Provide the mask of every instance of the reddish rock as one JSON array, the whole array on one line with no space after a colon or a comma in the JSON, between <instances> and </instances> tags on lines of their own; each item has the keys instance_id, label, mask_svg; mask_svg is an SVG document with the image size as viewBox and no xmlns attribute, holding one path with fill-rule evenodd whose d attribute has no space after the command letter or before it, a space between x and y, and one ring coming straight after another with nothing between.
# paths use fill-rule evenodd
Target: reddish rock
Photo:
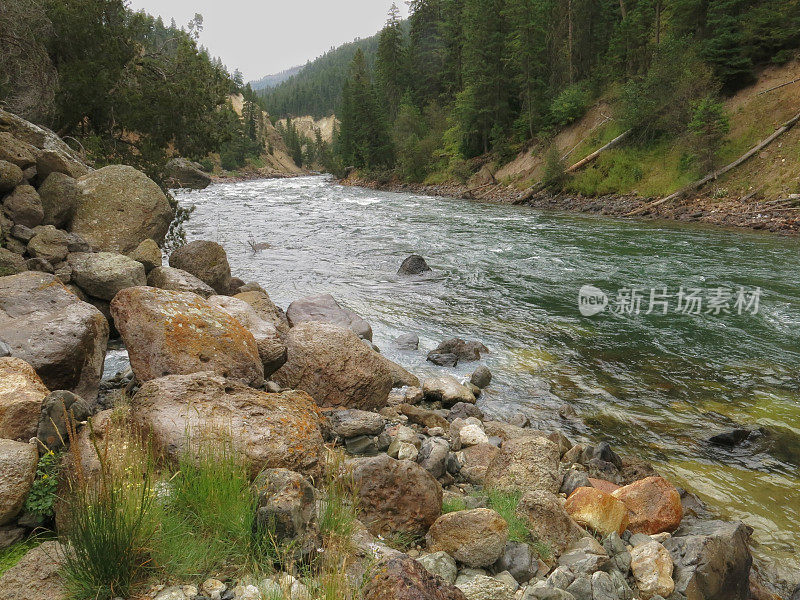
<instances>
[{"instance_id":1,"label":"reddish rock","mask_svg":"<svg viewBox=\"0 0 800 600\"><path fill-rule=\"evenodd\" d=\"M593 487L579 487L568 497L564 507L568 514L578 523L590 529L606 535L616 531L620 536L625 530L628 523L628 510L622 502L609 494Z\"/></svg>"},{"instance_id":2,"label":"reddish rock","mask_svg":"<svg viewBox=\"0 0 800 600\"><path fill-rule=\"evenodd\" d=\"M620 486L616 484L606 480L593 478L589 477L588 479L591 486L604 492L611 494L616 490L620 488Z\"/></svg>"},{"instance_id":3,"label":"reddish rock","mask_svg":"<svg viewBox=\"0 0 800 600\"><path fill-rule=\"evenodd\" d=\"M613 491L612 495L624 503L629 512L629 528L632 532L650 535L663 532L673 532L679 525L683 515L680 494L674 486L662 477L655 476L643 479Z\"/></svg>"},{"instance_id":4,"label":"reddish rock","mask_svg":"<svg viewBox=\"0 0 800 600\"><path fill-rule=\"evenodd\" d=\"M263 383L264 370L257 343L252 334L235 318L226 312L213 306L195 294L147 287L132 287L120 291L111 303L111 314L128 350L132 368L139 381L147 381L167 375L212 371L228 378L242 380L257 387Z\"/></svg>"},{"instance_id":5,"label":"reddish rock","mask_svg":"<svg viewBox=\"0 0 800 600\"><path fill-rule=\"evenodd\" d=\"M364 600L468 600L461 590L449 584L439 577L430 573L417 561L405 555L401 555L390 559L374 568L371 573L371 578L362 591Z\"/></svg>"},{"instance_id":6,"label":"reddish rock","mask_svg":"<svg viewBox=\"0 0 800 600\"><path fill-rule=\"evenodd\" d=\"M426 470L414 462L394 459L385 454L354 461L353 477L359 496L360 519L374 535L390 534L399 532L414 535L423 535L441 514L442 504L442 488L435 478Z\"/></svg>"}]
</instances>

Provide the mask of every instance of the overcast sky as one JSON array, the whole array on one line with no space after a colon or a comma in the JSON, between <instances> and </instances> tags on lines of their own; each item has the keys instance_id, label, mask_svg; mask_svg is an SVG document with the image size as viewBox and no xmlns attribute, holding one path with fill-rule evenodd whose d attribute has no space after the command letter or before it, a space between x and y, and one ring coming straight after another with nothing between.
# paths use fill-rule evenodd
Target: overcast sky
<instances>
[{"instance_id":1,"label":"overcast sky","mask_svg":"<svg viewBox=\"0 0 800 600\"><path fill-rule=\"evenodd\" d=\"M207 47L213 56L220 56L231 72L237 67L243 72L246 81L260 78L265 75L275 73L315 58L334 46L376 33L384 23L393 0L130 0L130 7L135 10L143 9L154 16L160 15L167 25L173 17L179 26L185 26L195 13L201 13L204 19L204 29L199 41ZM407 16L407 7L403 0L397 2L403 17Z\"/></svg>"}]
</instances>

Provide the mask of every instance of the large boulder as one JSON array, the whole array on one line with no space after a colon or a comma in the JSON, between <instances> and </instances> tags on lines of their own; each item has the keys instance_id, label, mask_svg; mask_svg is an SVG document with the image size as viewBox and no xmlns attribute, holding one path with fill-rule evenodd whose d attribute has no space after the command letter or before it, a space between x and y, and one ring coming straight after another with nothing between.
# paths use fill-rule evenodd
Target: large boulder
<instances>
[{"instance_id":1,"label":"large boulder","mask_svg":"<svg viewBox=\"0 0 800 600\"><path fill-rule=\"evenodd\" d=\"M37 424L43 401L49 392L39 376L30 364L21 359L12 357L2 357L0 361L0 438L14 439L22 441L27 441L36 435Z\"/></svg>"},{"instance_id":2,"label":"large boulder","mask_svg":"<svg viewBox=\"0 0 800 600\"><path fill-rule=\"evenodd\" d=\"M87 303L83 302L52 275L29 271L0 279L0 336L11 349L13 355L31 364L49 389L63 389L72 391L91 403L96 397L102 372L109 332L108 323L99 310Z\"/></svg>"},{"instance_id":3,"label":"large boulder","mask_svg":"<svg viewBox=\"0 0 800 600\"><path fill-rule=\"evenodd\" d=\"M280 386L307 391L320 406L337 406L369 410L385 406L393 383L391 374L378 354L368 347L350 330L334 324L311 321L292 327L285 339L287 347L287 361L272 377Z\"/></svg>"},{"instance_id":4,"label":"large boulder","mask_svg":"<svg viewBox=\"0 0 800 600\"><path fill-rule=\"evenodd\" d=\"M152 433L155 442L171 459L176 459L215 438L230 439L237 450L247 458L254 474L265 468L285 468L314 477L321 474L323 443L320 427L322 417L312 399L303 392L295 391L273 394L254 389L234 380L207 372L188 375L171 375L144 383L132 400L133 417Z\"/></svg>"},{"instance_id":5,"label":"large boulder","mask_svg":"<svg viewBox=\"0 0 800 600\"><path fill-rule=\"evenodd\" d=\"M393 388L413 387L417 389L420 385L420 381L416 376L400 365L380 354L376 353L384 365L389 371L391 375Z\"/></svg>"},{"instance_id":6,"label":"large boulder","mask_svg":"<svg viewBox=\"0 0 800 600\"><path fill-rule=\"evenodd\" d=\"M23 181L23 172L21 168L14 164L5 160L0 160L0 193L3 193L11 191Z\"/></svg>"},{"instance_id":7,"label":"large boulder","mask_svg":"<svg viewBox=\"0 0 800 600\"><path fill-rule=\"evenodd\" d=\"M547 544L556 555L560 555L569 545L583 537L586 533L569 516L556 495L551 492L542 490L533 490L525 493L520 500L516 512L517 516L525 520L529 529L537 539Z\"/></svg>"},{"instance_id":8,"label":"large boulder","mask_svg":"<svg viewBox=\"0 0 800 600\"><path fill-rule=\"evenodd\" d=\"M628 527L632 532L650 535L668 531L673 532L679 525L683 515L680 494L676 488L666 480L656 476L643 479L612 491L610 494L624 503L629 512L629 522Z\"/></svg>"},{"instance_id":9,"label":"large boulder","mask_svg":"<svg viewBox=\"0 0 800 600\"><path fill-rule=\"evenodd\" d=\"M628 524L628 513L624 503L611 495L599 489L592 487L579 487L567 498L565 509L576 522L604 535L608 535L615 532L621 535L625 530Z\"/></svg>"},{"instance_id":10,"label":"large boulder","mask_svg":"<svg viewBox=\"0 0 800 600\"><path fill-rule=\"evenodd\" d=\"M262 290L255 290L238 293L234 297L246 302L251 305L258 315L264 320L273 324L281 337L285 336L288 332L290 327L285 312L272 301L266 291Z\"/></svg>"},{"instance_id":11,"label":"large boulder","mask_svg":"<svg viewBox=\"0 0 800 600\"><path fill-rule=\"evenodd\" d=\"M42 203L36 189L29 185L19 185L3 201L3 213L12 221L16 224L25 226L31 228L39 225L43 222L44 214Z\"/></svg>"},{"instance_id":12,"label":"large boulder","mask_svg":"<svg viewBox=\"0 0 800 600\"><path fill-rule=\"evenodd\" d=\"M205 189L211 182L211 177L206 173L202 171L201 165L184 158L173 158L166 163L164 173L170 188Z\"/></svg>"},{"instance_id":13,"label":"large boulder","mask_svg":"<svg viewBox=\"0 0 800 600\"><path fill-rule=\"evenodd\" d=\"M372 340L372 329L370 324L356 313L340 306L333 296L329 294L306 297L291 303L286 312L289 323L293 327L309 321L321 321L352 329L361 339Z\"/></svg>"},{"instance_id":14,"label":"large boulder","mask_svg":"<svg viewBox=\"0 0 800 600\"><path fill-rule=\"evenodd\" d=\"M175 250L169 257L169 266L180 269L190 273L214 289L217 294L225 295L229 293L231 285L231 272L226 253L223 247L215 242L203 240L198 240L189 243Z\"/></svg>"},{"instance_id":15,"label":"large boulder","mask_svg":"<svg viewBox=\"0 0 800 600\"><path fill-rule=\"evenodd\" d=\"M558 446L546 438L532 435L504 441L499 452L491 462L486 472L485 483L487 487L504 491L520 491L543 490L558 494L561 482L558 467L560 455Z\"/></svg>"},{"instance_id":16,"label":"large boulder","mask_svg":"<svg viewBox=\"0 0 800 600\"><path fill-rule=\"evenodd\" d=\"M468 600L463 592L436 575L431 574L428 570L417 561L405 555L400 555L389 559L383 563L376 565L371 572L362 593L364 600Z\"/></svg>"},{"instance_id":17,"label":"large boulder","mask_svg":"<svg viewBox=\"0 0 800 600\"><path fill-rule=\"evenodd\" d=\"M44 259L52 264L56 264L62 261L67 257L69 244L68 234L62 230L57 229L52 225L45 225L34 228L34 235L28 243L27 248L28 253L31 257Z\"/></svg>"},{"instance_id":18,"label":"large boulder","mask_svg":"<svg viewBox=\"0 0 800 600\"><path fill-rule=\"evenodd\" d=\"M426 538L428 549L433 552L445 551L459 562L471 567L486 567L496 562L502 555L508 540L509 530L508 523L495 511L484 507L471 510L458 511L445 514L438 518L429 529Z\"/></svg>"},{"instance_id":19,"label":"large boulder","mask_svg":"<svg viewBox=\"0 0 800 600\"><path fill-rule=\"evenodd\" d=\"M68 261L72 271L72 280L87 294L95 298L110 301L123 289L139 286L145 286L147 282L144 267L141 263L121 254L109 252L97 253L73 253L69 255Z\"/></svg>"},{"instance_id":20,"label":"large boulder","mask_svg":"<svg viewBox=\"0 0 800 600\"><path fill-rule=\"evenodd\" d=\"M159 266L150 271L147 276L147 285L151 287L168 290L188 292L194 293L206 299L215 294L215 290L190 273L176 268L165 266Z\"/></svg>"},{"instance_id":21,"label":"large boulder","mask_svg":"<svg viewBox=\"0 0 800 600\"><path fill-rule=\"evenodd\" d=\"M73 217L78 201L79 193L76 180L68 175L59 172L55 172L47 176L37 190L42 203L44 215L43 224L50 225L63 229L69 225Z\"/></svg>"},{"instance_id":22,"label":"large boulder","mask_svg":"<svg viewBox=\"0 0 800 600\"><path fill-rule=\"evenodd\" d=\"M19 513L30 491L34 481L38 459L36 445L0 438L0 527L12 521Z\"/></svg>"},{"instance_id":23,"label":"large boulder","mask_svg":"<svg viewBox=\"0 0 800 600\"><path fill-rule=\"evenodd\" d=\"M64 600L68 597L61 574L65 549L58 541L47 541L27 552L17 564L10 568L0 578L0 597L4 600Z\"/></svg>"},{"instance_id":24,"label":"large boulder","mask_svg":"<svg viewBox=\"0 0 800 600\"><path fill-rule=\"evenodd\" d=\"M251 333L227 312L211 305L195 294L188 292L179 292L148 287L132 287L118 292L111 304L111 314L128 350L131 364L138 381L146 381L167 375L210 371L257 386L263 382L264 371L256 341Z\"/></svg>"},{"instance_id":25,"label":"large boulder","mask_svg":"<svg viewBox=\"0 0 800 600\"><path fill-rule=\"evenodd\" d=\"M259 355L263 364L265 377L269 377L286 362L287 352L286 346L280 338L276 329L272 324L261 319L252 307L242 300L233 297L216 295L208 298L208 303L228 313L238 321L252 334L257 343Z\"/></svg>"},{"instance_id":26,"label":"large boulder","mask_svg":"<svg viewBox=\"0 0 800 600\"><path fill-rule=\"evenodd\" d=\"M418 536L424 535L441 513L442 505L442 488L433 476L423 468L411 461L391 459L386 453L377 456L355 460L352 472L353 480L358 493L360 514L359 518L374 535L401 533Z\"/></svg>"},{"instance_id":27,"label":"large boulder","mask_svg":"<svg viewBox=\"0 0 800 600\"><path fill-rule=\"evenodd\" d=\"M698 521L680 526L672 537L664 541L663 545L670 553L674 567L673 577L676 591L682 594L689 600L746 600L748 596L750 571L752 564L752 557L749 547L750 530L742 522L710 521Z\"/></svg>"},{"instance_id":28,"label":"large boulder","mask_svg":"<svg viewBox=\"0 0 800 600\"><path fill-rule=\"evenodd\" d=\"M166 197L157 184L141 172L129 166L119 165L110 165L80 177L77 183L79 195L70 230L86 239L94 249L126 254L132 251L145 239L151 238L159 243L163 241L173 217L173 212Z\"/></svg>"},{"instance_id":29,"label":"large boulder","mask_svg":"<svg viewBox=\"0 0 800 600\"><path fill-rule=\"evenodd\" d=\"M21 255L4 248L0 248L0 277L17 274L27 270L26 261Z\"/></svg>"}]
</instances>

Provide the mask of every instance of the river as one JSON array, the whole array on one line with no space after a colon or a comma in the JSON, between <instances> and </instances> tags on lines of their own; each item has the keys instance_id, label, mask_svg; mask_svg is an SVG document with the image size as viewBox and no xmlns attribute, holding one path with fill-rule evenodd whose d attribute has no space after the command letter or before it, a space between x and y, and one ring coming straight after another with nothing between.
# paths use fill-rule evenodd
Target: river
<instances>
[{"instance_id":1,"label":"river","mask_svg":"<svg viewBox=\"0 0 800 600\"><path fill-rule=\"evenodd\" d=\"M214 184L205 190L179 192L180 203L197 207L186 227L188 239L212 239L225 246L235 276L262 284L279 306L306 295L329 293L372 323L376 345L387 355L421 377L448 371L460 377L474 369L475 362L444 370L425 361L425 354L440 341L454 336L480 340L492 351L484 359L495 378L479 403L487 413L502 416L523 411L538 428L561 428L573 439L607 440L619 451L646 457L666 476L704 498L719 515L743 520L754 528L758 559L795 584L800 568L800 240L687 225L620 220L338 186L324 176ZM609 295L608 309L594 316L582 316L578 304L579 289L590 283ZM763 428L738 447L721 447L708 442L709 437L736 427ZM394 274L409 253L422 253L434 271L413 279ZM390 340L405 332L416 332L421 339L419 352L395 351ZM582 418L571 422L558 417L558 407L570 403ZM269 243L269 249L254 253L247 242ZM693 298L701 298L701 314L694 314Z\"/></svg>"}]
</instances>

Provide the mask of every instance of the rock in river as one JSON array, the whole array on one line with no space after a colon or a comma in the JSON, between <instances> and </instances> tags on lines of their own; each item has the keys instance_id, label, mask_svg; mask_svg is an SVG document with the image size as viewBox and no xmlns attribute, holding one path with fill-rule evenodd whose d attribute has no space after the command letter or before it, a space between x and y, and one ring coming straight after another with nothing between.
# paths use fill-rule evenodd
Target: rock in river
<instances>
[{"instance_id":1,"label":"rock in river","mask_svg":"<svg viewBox=\"0 0 800 600\"><path fill-rule=\"evenodd\" d=\"M400 275L417 275L431 270L422 256L416 254L412 254L403 261L397 272Z\"/></svg>"},{"instance_id":2,"label":"rock in river","mask_svg":"<svg viewBox=\"0 0 800 600\"><path fill-rule=\"evenodd\" d=\"M120 291L111 303L111 313L128 350L131 364L138 381L146 381L167 375L210 371L257 386L263 382L264 370L256 341L251 333L238 321L228 313L211 305L196 294L145 287L133 287Z\"/></svg>"},{"instance_id":3,"label":"rock in river","mask_svg":"<svg viewBox=\"0 0 800 600\"><path fill-rule=\"evenodd\" d=\"M226 295L230 292L232 277L227 255L223 247L215 242L203 240L196 240L177 249L169 256L169 266L189 272L215 290L217 294Z\"/></svg>"},{"instance_id":4,"label":"rock in river","mask_svg":"<svg viewBox=\"0 0 800 600\"><path fill-rule=\"evenodd\" d=\"M66 389L74 392L89 402L95 400L102 371L109 331L107 322L102 313L91 305L83 302L52 275L38 272L26 272L0 278L0 337L10 347L13 356L23 359L32 365L49 389Z\"/></svg>"}]
</instances>

